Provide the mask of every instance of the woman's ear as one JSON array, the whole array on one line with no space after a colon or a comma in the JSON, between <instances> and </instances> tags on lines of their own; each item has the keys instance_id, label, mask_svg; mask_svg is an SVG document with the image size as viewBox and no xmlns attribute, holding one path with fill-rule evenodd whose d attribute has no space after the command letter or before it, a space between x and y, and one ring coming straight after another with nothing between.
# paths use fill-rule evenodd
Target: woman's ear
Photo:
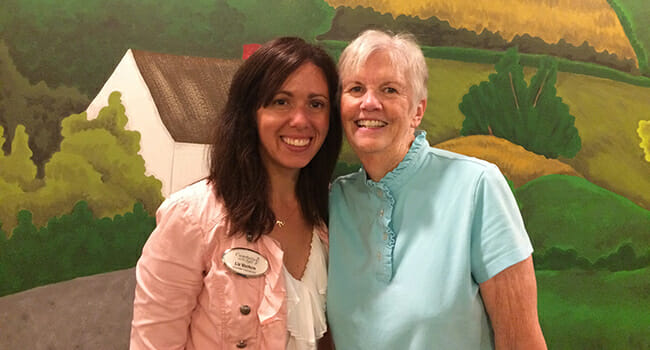
<instances>
[{"instance_id":1,"label":"woman's ear","mask_svg":"<svg viewBox=\"0 0 650 350\"><path fill-rule=\"evenodd\" d=\"M412 120L411 125L412 128L417 128L420 124L422 120L424 113L426 109L427 101L426 99L423 99L419 101L415 107L415 113Z\"/></svg>"}]
</instances>

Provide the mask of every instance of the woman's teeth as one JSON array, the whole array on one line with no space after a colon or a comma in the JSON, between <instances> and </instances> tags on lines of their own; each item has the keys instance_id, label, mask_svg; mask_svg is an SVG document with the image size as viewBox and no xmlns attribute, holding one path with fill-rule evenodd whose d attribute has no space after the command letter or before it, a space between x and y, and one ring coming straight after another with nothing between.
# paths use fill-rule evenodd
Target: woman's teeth
<instances>
[{"instance_id":1,"label":"woman's teeth","mask_svg":"<svg viewBox=\"0 0 650 350\"><path fill-rule=\"evenodd\" d=\"M282 137L283 142L293 146L305 146L310 143L310 138L296 138Z\"/></svg>"},{"instance_id":2,"label":"woman's teeth","mask_svg":"<svg viewBox=\"0 0 650 350\"><path fill-rule=\"evenodd\" d=\"M379 128L384 126L388 123L382 121L376 120L360 120L356 122L356 123L358 127L373 128Z\"/></svg>"}]
</instances>

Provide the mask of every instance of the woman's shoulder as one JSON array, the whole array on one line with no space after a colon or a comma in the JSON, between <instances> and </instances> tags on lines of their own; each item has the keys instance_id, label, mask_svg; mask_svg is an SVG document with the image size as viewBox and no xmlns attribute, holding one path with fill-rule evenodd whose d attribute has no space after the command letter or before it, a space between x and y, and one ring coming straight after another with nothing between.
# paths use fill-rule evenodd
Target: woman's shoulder
<instances>
[{"instance_id":1,"label":"woman's shoulder","mask_svg":"<svg viewBox=\"0 0 650 350\"><path fill-rule=\"evenodd\" d=\"M168 197L166 201L177 202L190 202L202 199L209 195L214 193L212 190L213 186L209 183L207 179L203 179L187 186L173 193Z\"/></svg>"},{"instance_id":2,"label":"woman's shoulder","mask_svg":"<svg viewBox=\"0 0 650 350\"><path fill-rule=\"evenodd\" d=\"M221 199L216 196L214 190L213 185L204 179L188 186L170 195L161 205L158 210L158 215L165 215L169 213L174 213L188 222L199 226L206 229L213 226L223 218L224 209Z\"/></svg>"}]
</instances>

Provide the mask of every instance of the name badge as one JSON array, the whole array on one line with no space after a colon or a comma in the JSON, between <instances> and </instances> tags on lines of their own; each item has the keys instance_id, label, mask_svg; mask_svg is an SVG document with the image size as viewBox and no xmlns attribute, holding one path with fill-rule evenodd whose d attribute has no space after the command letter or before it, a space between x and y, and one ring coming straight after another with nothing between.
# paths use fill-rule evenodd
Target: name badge
<instances>
[{"instance_id":1,"label":"name badge","mask_svg":"<svg viewBox=\"0 0 650 350\"><path fill-rule=\"evenodd\" d=\"M268 269L269 264L267 259L256 251L245 248L232 248L225 251L222 257L222 260L226 267L235 273L245 277L255 277L263 275Z\"/></svg>"}]
</instances>

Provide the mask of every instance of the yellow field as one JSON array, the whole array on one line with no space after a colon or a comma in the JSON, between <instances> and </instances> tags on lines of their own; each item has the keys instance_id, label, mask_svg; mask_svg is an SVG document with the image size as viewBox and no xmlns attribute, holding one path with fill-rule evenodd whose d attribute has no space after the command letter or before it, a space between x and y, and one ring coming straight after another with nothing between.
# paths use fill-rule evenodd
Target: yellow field
<instances>
[{"instance_id":1,"label":"yellow field","mask_svg":"<svg viewBox=\"0 0 650 350\"><path fill-rule=\"evenodd\" d=\"M576 176L582 176L577 171L570 166L556 159L549 159L541 155L536 154L527 150L521 146L504 139L489 135L473 135L471 136L459 137L434 145L434 147L485 160L498 166L501 171L507 178L513 182L515 187L519 187L539 177L552 174L558 174Z\"/></svg>"},{"instance_id":2,"label":"yellow field","mask_svg":"<svg viewBox=\"0 0 650 350\"><path fill-rule=\"evenodd\" d=\"M425 19L433 16L449 22L452 27L469 29L479 33L484 29L499 33L506 40L512 39L515 35L527 33L541 38L549 43L557 43L561 38L577 47L586 41L598 51L606 50L619 56L636 60L635 54L615 13L605 0L457 0L453 1L443 0L325 0L333 7L344 6L354 7L358 6L371 7L380 12L393 14L395 17L401 14L419 17Z\"/></svg>"}]
</instances>

